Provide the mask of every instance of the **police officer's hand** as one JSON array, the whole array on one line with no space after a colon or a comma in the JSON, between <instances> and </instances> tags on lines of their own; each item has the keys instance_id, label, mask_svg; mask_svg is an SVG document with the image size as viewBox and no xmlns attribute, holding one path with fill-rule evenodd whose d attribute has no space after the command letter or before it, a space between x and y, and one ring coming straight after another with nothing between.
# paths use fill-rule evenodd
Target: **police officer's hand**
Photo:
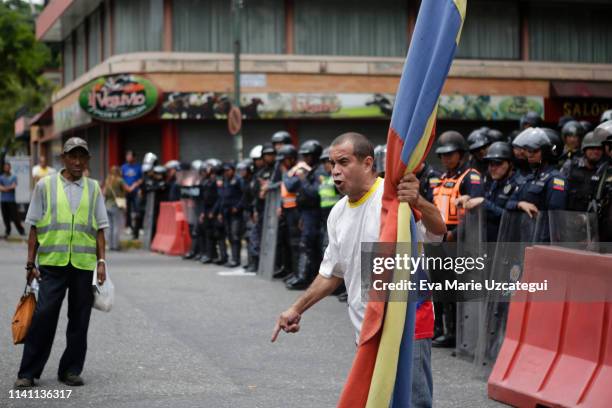
<instances>
[{"instance_id":1,"label":"police officer's hand","mask_svg":"<svg viewBox=\"0 0 612 408\"><path fill-rule=\"evenodd\" d=\"M98 285L103 285L106 279L106 266L104 262L101 262L97 264L97 279Z\"/></svg>"},{"instance_id":2,"label":"police officer's hand","mask_svg":"<svg viewBox=\"0 0 612 408\"><path fill-rule=\"evenodd\" d=\"M420 191L419 193L420 185L418 178L412 173L408 173L402 177L398 186L398 198L400 202L408 202L412 207L416 206L419 200L420 196Z\"/></svg>"},{"instance_id":3,"label":"police officer's hand","mask_svg":"<svg viewBox=\"0 0 612 408\"><path fill-rule=\"evenodd\" d=\"M295 333L299 331L300 327L299 323L301 318L300 314L292 308L289 309L280 314L278 318L272 334L271 342L275 342L279 334L281 329L287 333Z\"/></svg>"},{"instance_id":4,"label":"police officer's hand","mask_svg":"<svg viewBox=\"0 0 612 408\"><path fill-rule=\"evenodd\" d=\"M223 216L222 214L218 214L217 216L217 220L220 222L223 222Z\"/></svg>"},{"instance_id":5,"label":"police officer's hand","mask_svg":"<svg viewBox=\"0 0 612 408\"><path fill-rule=\"evenodd\" d=\"M477 207L483 203L484 202L484 198L482 197L477 197L475 198L470 199L465 203L464 207L466 210L470 210Z\"/></svg>"},{"instance_id":6,"label":"police officer's hand","mask_svg":"<svg viewBox=\"0 0 612 408\"><path fill-rule=\"evenodd\" d=\"M238 213L238 209L234 207L235 208L231 208L230 212L233 214L234 214Z\"/></svg>"},{"instance_id":7,"label":"police officer's hand","mask_svg":"<svg viewBox=\"0 0 612 408\"><path fill-rule=\"evenodd\" d=\"M204 213L200 213L199 218L198 216L199 223L203 223L205 219L205 215Z\"/></svg>"},{"instance_id":8,"label":"police officer's hand","mask_svg":"<svg viewBox=\"0 0 612 408\"><path fill-rule=\"evenodd\" d=\"M529 217L532 218L537 215L539 211L537 207L533 204L525 201L520 201L517 205L518 208L523 211L526 212Z\"/></svg>"},{"instance_id":9,"label":"police officer's hand","mask_svg":"<svg viewBox=\"0 0 612 408\"><path fill-rule=\"evenodd\" d=\"M28 264L26 267L26 276L27 284L30 285L33 279L35 279L39 280L40 278L40 273L36 267L36 266L32 264Z\"/></svg>"}]
</instances>

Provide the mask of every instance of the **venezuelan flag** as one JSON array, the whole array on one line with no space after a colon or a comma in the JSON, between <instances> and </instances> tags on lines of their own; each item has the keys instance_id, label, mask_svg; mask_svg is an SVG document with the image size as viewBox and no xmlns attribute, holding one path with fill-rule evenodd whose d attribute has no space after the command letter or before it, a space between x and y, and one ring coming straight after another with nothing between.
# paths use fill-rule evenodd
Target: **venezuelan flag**
<instances>
[{"instance_id":1,"label":"venezuelan flag","mask_svg":"<svg viewBox=\"0 0 612 408\"><path fill-rule=\"evenodd\" d=\"M388 135L386 168L380 238L380 242L407 242L413 255L417 253L416 230L415 216L407 204L398 202L396 186L403 175L416 169L425 158L434 140L435 124L439 98L457 48L465 16L467 0L423 0L421 6L400 82ZM410 302L368 302L357 353L338 404L342 408L367 408L410 407L412 376L412 350L417 303ZM396 271L394 275L395 282L407 277Z\"/></svg>"}]
</instances>

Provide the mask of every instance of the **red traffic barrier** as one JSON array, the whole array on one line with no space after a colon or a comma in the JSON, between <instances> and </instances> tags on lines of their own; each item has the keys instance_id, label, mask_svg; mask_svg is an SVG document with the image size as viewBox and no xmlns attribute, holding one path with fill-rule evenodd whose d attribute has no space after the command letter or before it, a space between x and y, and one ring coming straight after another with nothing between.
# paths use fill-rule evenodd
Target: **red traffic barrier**
<instances>
[{"instance_id":1,"label":"red traffic barrier","mask_svg":"<svg viewBox=\"0 0 612 408\"><path fill-rule=\"evenodd\" d=\"M595 253L551 247L534 247L526 249L523 282L541 282L548 278L550 289L546 296L523 292L516 292L510 307L504 342L488 381L488 394L490 398L518 407L612 407L612 257Z\"/></svg>"},{"instance_id":2,"label":"red traffic barrier","mask_svg":"<svg viewBox=\"0 0 612 408\"><path fill-rule=\"evenodd\" d=\"M189 231L189 226L185 216L182 203L178 202L161 202L156 228L156 233L151 246L151 250L169 255L182 255L188 252L191 246L191 237Z\"/></svg>"}]
</instances>

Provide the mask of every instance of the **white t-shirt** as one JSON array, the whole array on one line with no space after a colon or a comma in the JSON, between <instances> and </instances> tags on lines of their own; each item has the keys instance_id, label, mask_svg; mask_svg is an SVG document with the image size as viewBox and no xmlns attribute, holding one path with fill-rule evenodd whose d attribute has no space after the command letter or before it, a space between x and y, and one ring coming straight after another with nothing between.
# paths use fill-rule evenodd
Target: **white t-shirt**
<instances>
[{"instance_id":1,"label":"white t-shirt","mask_svg":"<svg viewBox=\"0 0 612 408\"><path fill-rule=\"evenodd\" d=\"M366 303L361 300L361 242L378 242L379 238L384 182L382 178L377 178L376 182L368 192L357 202L349 202L347 195L338 201L331 210L327 223L329 242L324 254L319 273L329 279L332 275L344 279L348 296L347 300L349 317L355 329L358 342L362 324L365 316ZM443 237L431 234L426 230L420 220L417 224L418 235L417 240L421 242L440 242Z\"/></svg>"}]
</instances>

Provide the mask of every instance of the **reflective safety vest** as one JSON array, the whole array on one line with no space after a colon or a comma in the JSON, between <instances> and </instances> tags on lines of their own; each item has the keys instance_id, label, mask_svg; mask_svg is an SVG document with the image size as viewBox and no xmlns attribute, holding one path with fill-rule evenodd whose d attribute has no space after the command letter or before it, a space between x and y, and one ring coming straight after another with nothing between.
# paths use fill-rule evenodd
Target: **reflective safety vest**
<instances>
[{"instance_id":1,"label":"reflective safety vest","mask_svg":"<svg viewBox=\"0 0 612 408\"><path fill-rule=\"evenodd\" d=\"M94 271L97 262L96 249L97 224L94 215L94 209L97 197L100 192L96 181L83 177L83 190L81 199L75 214L72 213L68 199L64 191L63 185L59 174L51 176L47 176L44 181L46 194L46 211L41 220L36 223L37 238L39 246L38 251L38 260L40 265L57 266L65 266L71 263L75 268Z\"/></svg>"},{"instance_id":2,"label":"reflective safety vest","mask_svg":"<svg viewBox=\"0 0 612 408\"><path fill-rule=\"evenodd\" d=\"M288 191L284 183L285 182L281 182L281 192L282 208L293 208L297 207L297 197L295 193L292 193Z\"/></svg>"},{"instance_id":3,"label":"reflective safety vest","mask_svg":"<svg viewBox=\"0 0 612 408\"><path fill-rule=\"evenodd\" d=\"M463 180L471 171L476 171L471 168L467 168L462 174L457 177L449 177L443 178L438 186L433 190L433 203L439 210L446 225L457 225L459 222L459 216L463 211L463 209L458 210L455 204L455 200L461 196L460 187Z\"/></svg>"},{"instance_id":4,"label":"reflective safety vest","mask_svg":"<svg viewBox=\"0 0 612 408\"><path fill-rule=\"evenodd\" d=\"M338 203L340 196L336 190L335 185L331 176L321 176L321 180L318 191L320 198L320 204L321 208L330 208L334 206L337 201Z\"/></svg>"}]
</instances>

